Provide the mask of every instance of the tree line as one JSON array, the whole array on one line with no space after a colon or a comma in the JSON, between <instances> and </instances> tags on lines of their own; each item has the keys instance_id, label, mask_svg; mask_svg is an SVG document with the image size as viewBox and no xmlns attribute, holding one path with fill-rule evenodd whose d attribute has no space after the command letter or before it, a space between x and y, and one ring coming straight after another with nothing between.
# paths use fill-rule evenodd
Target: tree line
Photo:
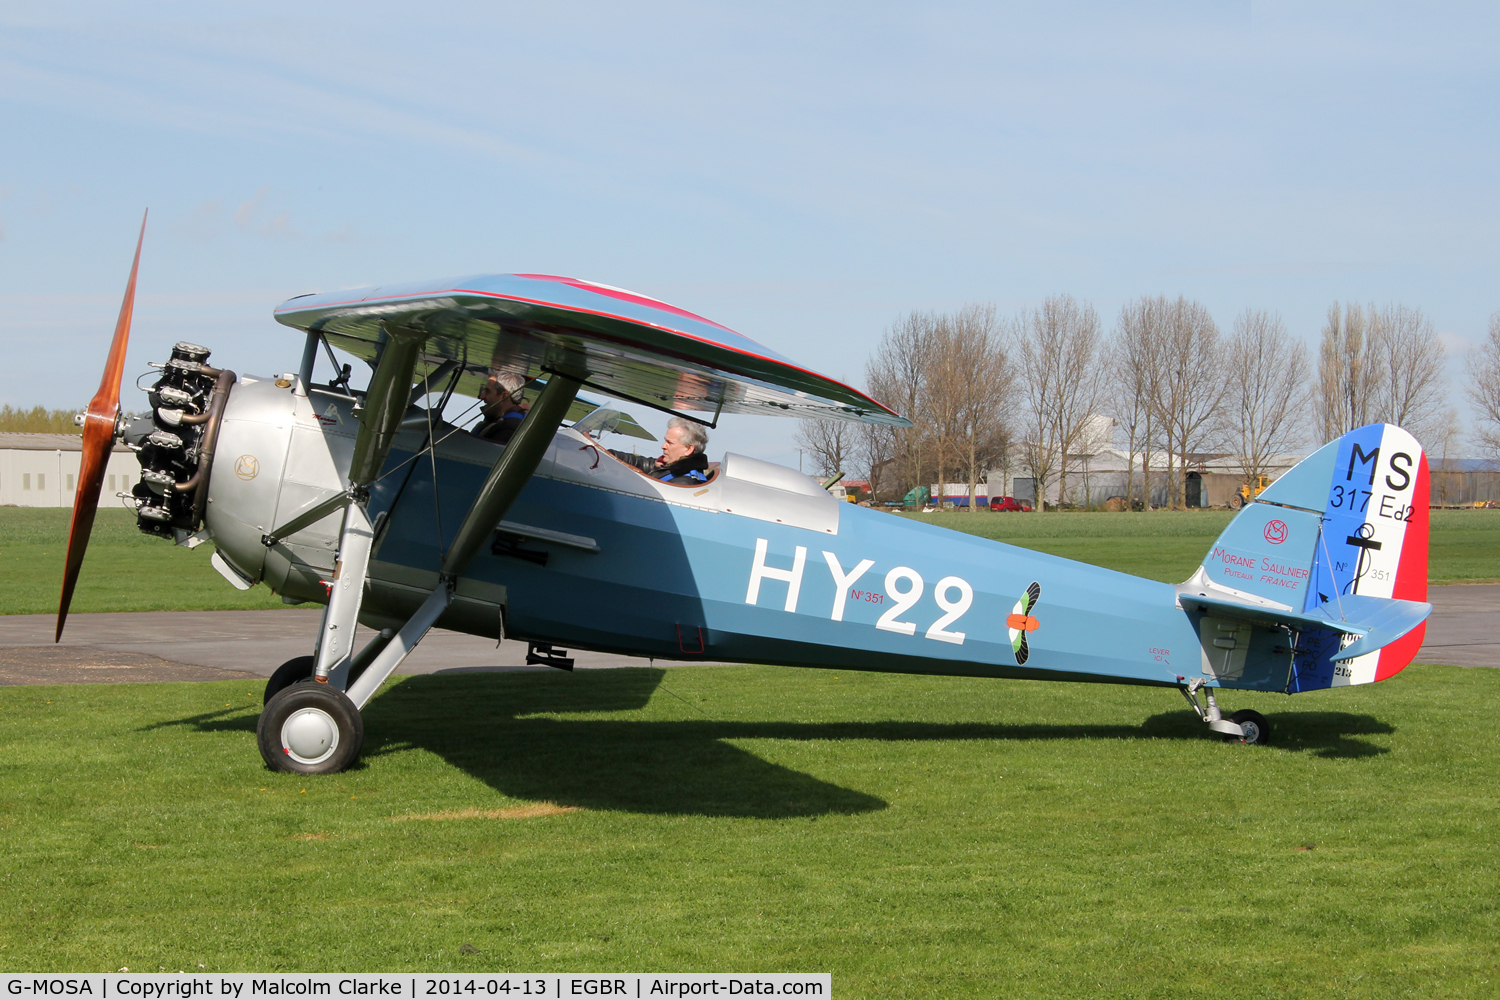
<instances>
[{"instance_id":1,"label":"tree line","mask_svg":"<svg viewBox=\"0 0 1500 1000\"><path fill-rule=\"evenodd\" d=\"M74 417L78 410L51 410L38 406L29 409L12 407L7 404L0 406L0 433L54 433L81 434L82 430L75 422Z\"/></svg>"},{"instance_id":2,"label":"tree line","mask_svg":"<svg viewBox=\"0 0 1500 1000\"><path fill-rule=\"evenodd\" d=\"M1203 304L1186 298L1142 297L1124 305L1107 331L1093 306L1064 294L1010 316L1001 316L994 305L968 305L953 313L913 311L892 324L865 365L864 389L914 422L904 429L805 418L797 431L798 445L821 476L842 472L868 480L878 498L898 498L917 485L964 481L971 496L992 470L1033 478L1037 497L1072 497L1088 474L1090 457L1113 445L1129 457L1123 495L1150 507L1154 481L1172 507L1184 505L1185 474L1204 453L1229 455L1248 483L1277 466L1277 457L1377 420L1403 425L1432 451L1457 433L1456 412L1450 407L1441 347L1423 311L1403 305L1332 304L1315 359L1275 311L1244 309L1224 332ZM1492 447L1500 452L1500 319L1498 313L1485 348L1471 359L1471 391L1477 410L1490 413Z\"/></svg>"}]
</instances>

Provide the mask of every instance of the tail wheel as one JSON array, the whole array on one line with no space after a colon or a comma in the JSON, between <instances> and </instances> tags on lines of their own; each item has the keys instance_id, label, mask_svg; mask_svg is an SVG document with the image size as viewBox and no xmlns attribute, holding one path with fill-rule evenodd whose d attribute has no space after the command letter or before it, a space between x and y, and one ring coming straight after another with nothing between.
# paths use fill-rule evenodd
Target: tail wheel
<instances>
[{"instance_id":1,"label":"tail wheel","mask_svg":"<svg viewBox=\"0 0 1500 1000\"><path fill-rule=\"evenodd\" d=\"M304 774L329 774L343 771L355 762L362 746L363 726L359 711L344 693L328 685L309 680L293 684L274 695L263 709L257 728L258 746L266 764L271 770Z\"/></svg>"},{"instance_id":2,"label":"tail wheel","mask_svg":"<svg viewBox=\"0 0 1500 1000\"><path fill-rule=\"evenodd\" d=\"M1234 737L1226 737L1227 740L1241 742L1248 745L1267 745L1270 740L1270 726L1266 719L1259 713L1252 710L1239 710L1230 717L1230 721L1239 724L1244 731L1244 736L1236 740Z\"/></svg>"}]
</instances>

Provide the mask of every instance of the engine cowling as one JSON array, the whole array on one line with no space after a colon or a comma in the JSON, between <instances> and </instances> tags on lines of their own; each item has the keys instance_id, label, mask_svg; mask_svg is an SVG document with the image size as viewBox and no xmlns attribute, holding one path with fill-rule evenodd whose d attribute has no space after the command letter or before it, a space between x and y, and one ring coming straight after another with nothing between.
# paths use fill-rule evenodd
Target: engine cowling
<instances>
[{"instance_id":1,"label":"engine cowling","mask_svg":"<svg viewBox=\"0 0 1500 1000\"><path fill-rule=\"evenodd\" d=\"M209 485L205 524L224 559L249 583L263 581L285 597L325 601L324 581L332 578L342 515L339 510L268 548L264 537L308 509L344 491L358 425L351 397L317 389L305 390L293 375L275 379L245 378L225 409Z\"/></svg>"}]
</instances>

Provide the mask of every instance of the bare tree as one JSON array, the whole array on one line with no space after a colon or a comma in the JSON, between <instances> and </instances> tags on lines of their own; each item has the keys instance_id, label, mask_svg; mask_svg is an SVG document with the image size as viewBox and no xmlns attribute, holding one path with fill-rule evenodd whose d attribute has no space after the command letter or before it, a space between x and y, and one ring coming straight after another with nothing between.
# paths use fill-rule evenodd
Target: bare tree
<instances>
[{"instance_id":1,"label":"bare tree","mask_svg":"<svg viewBox=\"0 0 1500 1000\"><path fill-rule=\"evenodd\" d=\"M1322 441L1328 441L1369 422L1369 408L1373 396L1364 312L1356 303L1342 307L1336 302L1330 307L1322 334L1319 355L1319 420Z\"/></svg>"},{"instance_id":2,"label":"bare tree","mask_svg":"<svg viewBox=\"0 0 1500 1000\"><path fill-rule=\"evenodd\" d=\"M958 325L951 316L936 315L929 330L925 355L925 415L929 439L929 450L934 463L937 485L934 501L940 507L946 488L951 456L955 453L962 433L961 401L958 387L963 376L964 347Z\"/></svg>"},{"instance_id":3,"label":"bare tree","mask_svg":"<svg viewBox=\"0 0 1500 1000\"><path fill-rule=\"evenodd\" d=\"M1303 427L1301 419L1303 392L1310 372L1306 346L1290 337L1279 314L1247 309L1237 317L1227 349L1228 397L1225 408L1230 421L1230 439L1236 448L1239 465L1248 482L1253 484L1268 471L1270 457L1300 444Z\"/></svg>"},{"instance_id":4,"label":"bare tree","mask_svg":"<svg viewBox=\"0 0 1500 1000\"><path fill-rule=\"evenodd\" d=\"M1127 469L1126 498L1131 498L1134 484L1134 457L1137 447L1141 450L1142 510L1151 506L1150 461L1156 410L1154 403L1161 375L1164 337L1168 304L1164 297L1143 297L1122 307L1105 366L1112 375L1115 413L1127 436Z\"/></svg>"},{"instance_id":5,"label":"bare tree","mask_svg":"<svg viewBox=\"0 0 1500 1000\"><path fill-rule=\"evenodd\" d=\"M1418 309L1397 304L1370 310L1370 347L1373 362L1371 376L1379 406L1375 418L1406 428L1420 439L1436 439L1444 434L1448 399L1442 346L1436 337L1432 322Z\"/></svg>"},{"instance_id":6,"label":"bare tree","mask_svg":"<svg viewBox=\"0 0 1500 1000\"><path fill-rule=\"evenodd\" d=\"M1036 512L1044 510L1048 484L1056 475L1060 497L1066 486L1067 450L1075 444L1098 403L1103 383L1103 372L1099 357L1099 322L1093 307L1081 304L1066 294L1047 298L1041 308L1019 315L1012 329L1013 348L1020 374L1026 417L1022 450L1036 484Z\"/></svg>"},{"instance_id":7,"label":"bare tree","mask_svg":"<svg viewBox=\"0 0 1500 1000\"><path fill-rule=\"evenodd\" d=\"M1491 316L1487 338L1467 356L1467 392L1477 418L1475 437L1481 448L1490 458L1500 460L1500 311Z\"/></svg>"},{"instance_id":8,"label":"bare tree","mask_svg":"<svg viewBox=\"0 0 1500 1000\"><path fill-rule=\"evenodd\" d=\"M1207 309L1199 303L1180 297L1167 307L1162 353L1161 377L1157 381L1156 409L1167 451L1170 500L1173 506L1183 506L1182 492L1190 453L1204 447L1209 436L1215 429L1215 419L1226 388L1223 369L1224 354L1219 331Z\"/></svg>"},{"instance_id":9,"label":"bare tree","mask_svg":"<svg viewBox=\"0 0 1500 1000\"><path fill-rule=\"evenodd\" d=\"M1449 451L1456 451L1464 437L1463 428L1456 409L1450 406L1445 412L1442 422L1437 425L1436 433L1427 440L1424 447L1429 456L1436 452L1439 457L1436 468L1442 471L1443 475L1433 476L1433 483L1437 488L1439 504L1446 504L1449 500L1449 490L1454 484L1453 468L1449 465Z\"/></svg>"},{"instance_id":10,"label":"bare tree","mask_svg":"<svg viewBox=\"0 0 1500 1000\"><path fill-rule=\"evenodd\" d=\"M811 459L816 475L820 478L848 472L854 456L856 436L854 424L844 420L804 417L799 420L795 436L798 447Z\"/></svg>"},{"instance_id":11,"label":"bare tree","mask_svg":"<svg viewBox=\"0 0 1500 1000\"><path fill-rule=\"evenodd\" d=\"M946 347L947 361L944 394L951 397L957 463L966 469L970 512L977 512L976 496L979 477L1003 451L1008 437L1004 415L1013 384L1013 375L1008 366L995 306L972 304L965 307L948 322L952 335Z\"/></svg>"},{"instance_id":12,"label":"bare tree","mask_svg":"<svg viewBox=\"0 0 1500 1000\"><path fill-rule=\"evenodd\" d=\"M896 489L898 453L896 434L897 429L888 425L863 423L857 426L855 460L858 464L858 470L869 483L872 499L887 498Z\"/></svg>"},{"instance_id":13,"label":"bare tree","mask_svg":"<svg viewBox=\"0 0 1500 1000\"><path fill-rule=\"evenodd\" d=\"M911 428L892 428L890 442L898 471L897 488L903 492L922 483L928 376L929 335L936 319L929 314L914 311L896 322L885 334L875 353L866 363L866 386L869 393L914 422Z\"/></svg>"},{"instance_id":14,"label":"bare tree","mask_svg":"<svg viewBox=\"0 0 1500 1000\"><path fill-rule=\"evenodd\" d=\"M1335 302L1324 327L1319 359L1320 421L1323 440L1331 440L1354 428L1381 421L1402 425L1419 437L1441 433L1446 395L1442 350L1430 322L1420 310L1397 304L1384 307L1348 305L1342 311Z\"/></svg>"}]
</instances>

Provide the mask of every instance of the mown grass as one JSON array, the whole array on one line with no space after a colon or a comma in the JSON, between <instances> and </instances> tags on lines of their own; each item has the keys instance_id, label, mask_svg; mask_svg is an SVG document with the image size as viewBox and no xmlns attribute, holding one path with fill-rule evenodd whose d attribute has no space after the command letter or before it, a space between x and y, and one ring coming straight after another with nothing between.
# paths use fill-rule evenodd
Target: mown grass
<instances>
[{"instance_id":1,"label":"mown grass","mask_svg":"<svg viewBox=\"0 0 1500 1000\"><path fill-rule=\"evenodd\" d=\"M944 512L901 514L949 528L1165 582L1180 582L1190 575L1235 514L1221 510L1159 511L1134 513L1050 512L1042 514ZM1433 510L1429 538L1429 581L1434 584L1500 582L1500 510Z\"/></svg>"},{"instance_id":2,"label":"mown grass","mask_svg":"<svg viewBox=\"0 0 1500 1000\"><path fill-rule=\"evenodd\" d=\"M99 510L71 608L74 613L177 610L220 610L286 607L264 586L236 591L208 563L214 546L210 543L190 550L139 532L133 510L106 508ZM0 508L0 614L56 613L72 510L66 508Z\"/></svg>"},{"instance_id":3,"label":"mown grass","mask_svg":"<svg viewBox=\"0 0 1500 1000\"><path fill-rule=\"evenodd\" d=\"M1272 721L1276 744L1260 749L1211 741L1171 690L734 667L415 677L396 683L366 708L367 748L356 771L314 780L263 770L252 734L261 691L248 683L0 688L0 967L16 970L445 970L830 970L837 996L1292 997L1495 996L1500 974L1500 762L1490 730L1500 671L1416 666L1382 685L1297 696L1234 694L1231 707L1256 707Z\"/></svg>"},{"instance_id":4,"label":"mown grass","mask_svg":"<svg viewBox=\"0 0 1500 1000\"><path fill-rule=\"evenodd\" d=\"M1232 515L1225 511L1118 513L974 514L951 512L900 515L1161 581L1178 582L1190 576ZM208 564L211 543L190 551L138 532L132 512L107 508L100 511L73 604L73 611L209 610L284 607L264 586L241 592L233 590ZM52 613L56 611L70 510L38 508L0 508L0 614ZM1500 510L1433 511L1430 541L1430 571L1433 584L1500 581Z\"/></svg>"}]
</instances>

